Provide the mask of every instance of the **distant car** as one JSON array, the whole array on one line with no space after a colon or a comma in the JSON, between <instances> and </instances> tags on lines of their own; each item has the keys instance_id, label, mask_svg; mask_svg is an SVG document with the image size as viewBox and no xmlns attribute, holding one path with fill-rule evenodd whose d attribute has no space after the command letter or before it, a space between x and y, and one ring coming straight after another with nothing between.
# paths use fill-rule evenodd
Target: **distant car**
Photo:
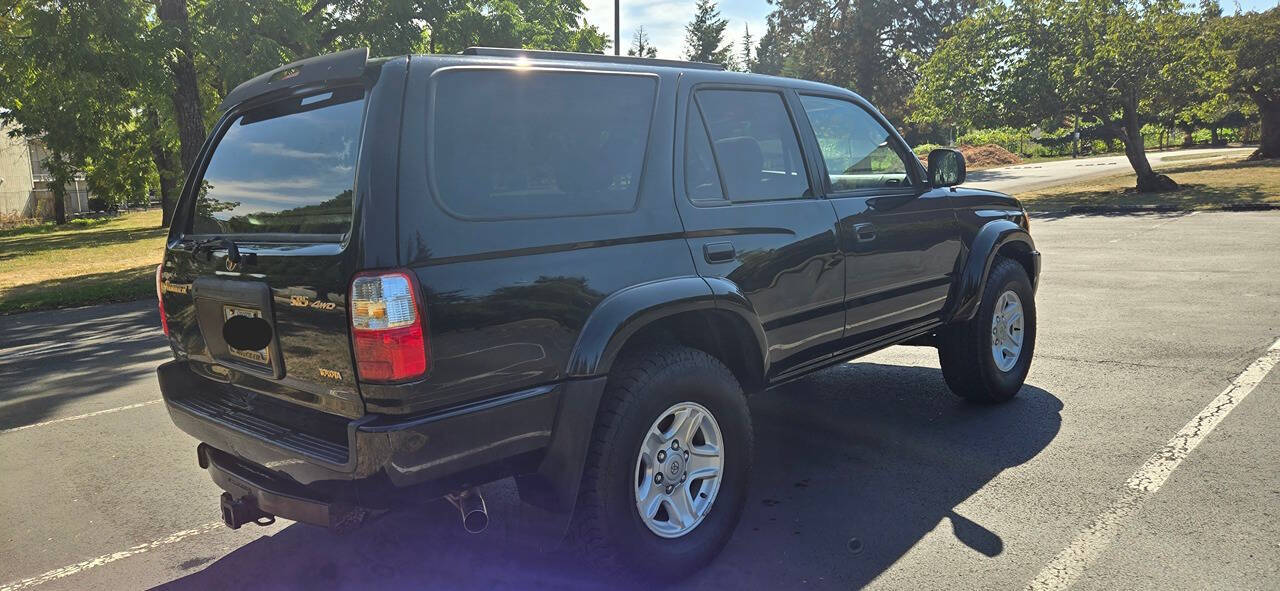
<instances>
[{"instance_id":1,"label":"distant car","mask_svg":"<svg viewBox=\"0 0 1280 591\"><path fill-rule=\"evenodd\" d=\"M743 509L752 461L752 426L745 395L897 343L936 344L950 389L970 401L1002 402L1018 393L1033 357L1038 258L1020 202L1003 194L955 187L965 178L963 157L949 149L932 152L927 170L874 107L847 90L812 82L731 72L706 64L579 54L475 48L461 54L368 59L364 49L305 59L246 82L231 92L181 196L157 278L161 314L175 358L157 372L174 423L199 440L198 459L222 489L222 517L231 528L281 517L333 528L347 528L411 500L447 496L461 508L467 529L481 530L488 519L476 486L513 475L523 500L562 515L586 553L665 580L684 575L711 560L729 539Z\"/></svg>"}]
</instances>

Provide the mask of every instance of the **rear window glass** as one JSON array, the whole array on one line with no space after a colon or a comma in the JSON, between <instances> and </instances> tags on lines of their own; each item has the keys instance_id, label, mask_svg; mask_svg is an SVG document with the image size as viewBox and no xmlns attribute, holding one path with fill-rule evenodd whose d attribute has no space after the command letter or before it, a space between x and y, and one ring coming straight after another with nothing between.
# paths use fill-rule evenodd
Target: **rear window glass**
<instances>
[{"instance_id":1,"label":"rear window glass","mask_svg":"<svg viewBox=\"0 0 1280 591\"><path fill-rule=\"evenodd\" d=\"M199 234L342 234L350 230L355 166L359 150L364 107L363 89L353 87L274 103L236 117L218 142L199 186L192 232Z\"/></svg>"},{"instance_id":2,"label":"rear window glass","mask_svg":"<svg viewBox=\"0 0 1280 591\"><path fill-rule=\"evenodd\" d=\"M466 70L441 73L437 78L431 133L431 172L437 197L448 211L460 217L490 219L579 215L626 211L635 207L657 84L652 76L518 70Z\"/></svg>"}]
</instances>

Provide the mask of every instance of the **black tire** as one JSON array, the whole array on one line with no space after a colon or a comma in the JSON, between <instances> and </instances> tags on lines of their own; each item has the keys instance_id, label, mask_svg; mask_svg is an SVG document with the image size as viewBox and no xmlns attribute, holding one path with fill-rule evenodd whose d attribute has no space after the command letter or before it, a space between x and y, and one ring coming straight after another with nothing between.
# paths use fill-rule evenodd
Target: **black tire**
<instances>
[{"instance_id":1,"label":"black tire","mask_svg":"<svg viewBox=\"0 0 1280 591\"><path fill-rule=\"evenodd\" d=\"M642 350L619 361L610 375L591 441L570 537L571 542L608 572L624 567L648 580L671 581L685 576L710 562L724 547L738 523L746 498L752 459L753 432L746 400L738 381L720 361L705 352L677 345ZM723 435L723 470L719 489L705 517L689 532L677 538L662 538L651 531L642 520L635 503L636 463L643 437L662 412L681 402L695 402L711 412Z\"/></svg>"},{"instance_id":2,"label":"black tire","mask_svg":"<svg viewBox=\"0 0 1280 591\"><path fill-rule=\"evenodd\" d=\"M1021 388L1028 372L1034 352L1036 332L1036 314L1033 289L1025 269L1015 261L999 257L994 263L983 290L983 298L973 318L966 322L949 326L939 334L939 358L945 380L952 392L967 400L980 403L1000 403L1012 399ZM996 302L1003 293L1011 290L1016 293L1023 306L1023 344L1016 363L1007 371L1002 371L996 364L991 352L992 338L992 319Z\"/></svg>"}]
</instances>

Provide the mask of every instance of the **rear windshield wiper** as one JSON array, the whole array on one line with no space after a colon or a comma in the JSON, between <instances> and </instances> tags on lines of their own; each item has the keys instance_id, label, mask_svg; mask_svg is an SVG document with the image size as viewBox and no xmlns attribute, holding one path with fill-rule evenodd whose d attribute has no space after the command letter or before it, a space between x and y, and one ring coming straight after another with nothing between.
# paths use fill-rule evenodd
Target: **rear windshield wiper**
<instances>
[{"instance_id":1,"label":"rear windshield wiper","mask_svg":"<svg viewBox=\"0 0 1280 591\"><path fill-rule=\"evenodd\" d=\"M227 251L227 258L234 263L239 263L241 260L241 255L235 242L224 237L216 236L211 238L197 242L193 247L191 251L193 257L198 256L201 252L205 252L205 261L208 262L212 260L212 254L214 250L223 249Z\"/></svg>"}]
</instances>

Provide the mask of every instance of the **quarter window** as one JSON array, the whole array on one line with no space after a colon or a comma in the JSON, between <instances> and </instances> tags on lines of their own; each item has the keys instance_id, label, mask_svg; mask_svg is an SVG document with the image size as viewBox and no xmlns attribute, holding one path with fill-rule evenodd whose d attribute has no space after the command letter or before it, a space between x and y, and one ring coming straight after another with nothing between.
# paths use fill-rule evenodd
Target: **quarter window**
<instances>
[{"instance_id":1,"label":"quarter window","mask_svg":"<svg viewBox=\"0 0 1280 591\"><path fill-rule=\"evenodd\" d=\"M811 194L804 162L797 137L781 95L775 92L716 90L704 90L696 93L697 103L701 108L728 199L735 202L776 200L801 198Z\"/></svg>"},{"instance_id":2,"label":"quarter window","mask_svg":"<svg viewBox=\"0 0 1280 591\"><path fill-rule=\"evenodd\" d=\"M863 189L909 187L912 181L906 163L894 145L894 139L888 130L862 108L848 101L814 96L802 96L801 100L819 145L831 183L832 190L836 192Z\"/></svg>"},{"instance_id":3,"label":"quarter window","mask_svg":"<svg viewBox=\"0 0 1280 591\"><path fill-rule=\"evenodd\" d=\"M523 70L466 70L441 73L436 79L431 144L431 172L439 199L450 211L464 218L513 218L582 215L627 211L636 205L657 84L652 76Z\"/></svg>"}]
</instances>

